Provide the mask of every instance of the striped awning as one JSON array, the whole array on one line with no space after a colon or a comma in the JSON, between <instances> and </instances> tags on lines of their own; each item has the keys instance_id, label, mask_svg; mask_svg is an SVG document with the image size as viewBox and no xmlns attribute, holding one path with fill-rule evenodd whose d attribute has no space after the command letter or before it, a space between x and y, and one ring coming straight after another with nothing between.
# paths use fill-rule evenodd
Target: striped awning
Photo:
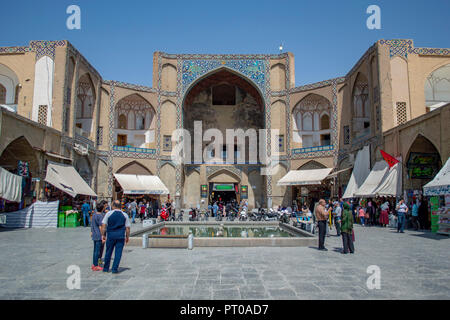
<instances>
[{"instance_id":1,"label":"striped awning","mask_svg":"<svg viewBox=\"0 0 450 320\"><path fill-rule=\"evenodd\" d=\"M116 179L124 191L124 194L132 194L136 195L141 194L169 194L169 190L160 179L158 176L150 175L119 174L114 174Z\"/></svg>"},{"instance_id":2,"label":"striped awning","mask_svg":"<svg viewBox=\"0 0 450 320\"><path fill-rule=\"evenodd\" d=\"M327 177L334 168L325 168L323 169L301 170L292 170L288 172L285 176L278 181L277 185L280 186L305 185L320 185L324 179L328 178Z\"/></svg>"}]
</instances>

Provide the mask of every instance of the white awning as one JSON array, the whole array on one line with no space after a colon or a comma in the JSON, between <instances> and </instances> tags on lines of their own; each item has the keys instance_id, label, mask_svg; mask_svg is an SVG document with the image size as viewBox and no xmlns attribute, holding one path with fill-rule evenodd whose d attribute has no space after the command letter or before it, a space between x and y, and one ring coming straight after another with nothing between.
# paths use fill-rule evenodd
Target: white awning
<instances>
[{"instance_id":1,"label":"white awning","mask_svg":"<svg viewBox=\"0 0 450 320\"><path fill-rule=\"evenodd\" d=\"M450 194L450 157L445 164L432 181L427 184L423 187L425 197L426 196L433 196Z\"/></svg>"},{"instance_id":2,"label":"white awning","mask_svg":"<svg viewBox=\"0 0 450 320\"><path fill-rule=\"evenodd\" d=\"M48 163L46 176L45 181L51 184L57 188L67 193L73 197L77 195L97 196L96 194L79 174L73 166L57 163L49 161Z\"/></svg>"},{"instance_id":3,"label":"white awning","mask_svg":"<svg viewBox=\"0 0 450 320\"><path fill-rule=\"evenodd\" d=\"M285 176L278 181L277 186L303 185L319 185L329 174L334 168L325 168L323 169L301 170L292 170L288 172Z\"/></svg>"},{"instance_id":4,"label":"white awning","mask_svg":"<svg viewBox=\"0 0 450 320\"><path fill-rule=\"evenodd\" d=\"M22 198L22 187L23 177L12 173L1 167L0 168L0 198L10 201L15 202L21 202Z\"/></svg>"},{"instance_id":5,"label":"white awning","mask_svg":"<svg viewBox=\"0 0 450 320\"><path fill-rule=\"evenodd\" d=\"M339 174L347 171L353 169L353 166L352 166L350 167L349 167L345 169L340 170L333 173L330 173L327 178L334 178L338 176Z\"/></svg>"},{"instance_id":6,"label":"white awning","mask_svg":"<svg viewBox=\"0 0 450 320\"><path fill-rule=\"evenodd\" d=\"M370 150L369 146L365 146L364 148L357 153L353 170L349 181L347 185L346 189L342 198L347 199L355 197L354 194L358 189L364 182L370 172Z\"/></svg>"},{"instance_id":7,"label":"white awning","mask_svg":"<svg viewBox=\"0 0 450 320\"><path fill-rule=\"evenodd\" d=\"M158 176L150 175L144 175L122 174L113 174L121 186L124 191L124 194L169 194L169 190L160 179Z\"/></svg>"},{"instance_id":8,"label":"white awning","mask_svg":"<svg viewBox=\"0 0 450 320\"><path fill-rule=\"evenodd\" d=\"M364 182L358 190L354 194L355 197L372 197L377 196L375 192L378 187L381 183L386 177L389 173L389 167L386 161L382 160L382 161L377 162L374 166L372 170Z\"/></svg>"},{"instance_id":9,"label":"white awning","mask_svg":"<svg viewBox=\"0 0 450 320\"><path fill-rule=\"evenodd\" d=\"M378 196L387 196L398 197L402 196L402 163L398 163L391 168L390 167L388 174L385 179L381 182L374 192Z\"/></svg>"}]
</instances>

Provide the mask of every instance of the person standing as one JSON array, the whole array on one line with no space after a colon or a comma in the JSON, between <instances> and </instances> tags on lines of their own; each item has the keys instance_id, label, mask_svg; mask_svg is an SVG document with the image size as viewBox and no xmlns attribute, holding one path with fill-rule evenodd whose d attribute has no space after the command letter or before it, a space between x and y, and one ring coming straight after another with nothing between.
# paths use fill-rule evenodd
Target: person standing
<instances>
[{"instance_id":1,"label":"person standing","mask_svg":"<svg viewBox=\"0 0 450 320\"><path fill-rule=\"evenodd\" d=\"M101 271L104 269L98 264L101 258L102 242L102 236L100 228L101 228L103 219L104 218L103 213L105 206L103 202L100 202L96 208L96 213L93 214L91 224L91 237L94 243L93 258L92 271Z\"/></svg>"},{"instance_id":2,"label":"person standing","mask_svg":"<svg viewBox=\"0 0 450 320\"><path fill-rule=\"evenodd\" d=\"M130 203L130 207L132 218L132 223L135 223L135 221L137 210L137 203L135 199L132 199L134 200Z\"/></svg>"},{"instance_id":3,"label":"person standing","mask_svg":"<svg viewBox=\"0 0 450 320\"><path fill-rule=\"evenodd\" d=\"M406 213L408 212L408 208L403 199L401 199L397 205L397 208L396 206L398 220L397 225L397 232L404 233L405 222L406 218Z\"/></svg>"},{"instance_id":4,"label":"person standing","mask_svg":"<svg viewBox=\"0 0 450 320\"><path fill-rule=\"evenodd\" d=\"M214 201L213 207L212 205L213 215L215 218L217 215L217 211L218 213L219 208L216 201L215 203Z\"/></svg>"},{"instance_id":5,"label":"person standing","mask_svg":"<svg viewBox=\"0 0 450 320\"><path fill-rule=\"evenodd\" d=\"M327 225L328 216L329 214L325 207L326 203L324 199L319 199L319 203L315 209L315 214L317 222L318 220L319 236L319 247L318 249L322 251L328 251L325 247L325 236Z\"/></svg>"},{"instance_id":6,"label":"person standing","mask_svg":"<svg viewBox=\"0 0 450 320\"><path fill-rule=\"evenodd\" d=\"M91 208L89 204L85 199L83 202L83 206L82 204L81 209L83 216L83 221L84 227L86 227L90 225L90 218Z\"/></svg>"},{"instance_id":7,"label":"person standing","mask_svg":"<svg viewBox=\"0 0 450 320\"><path fill-rule=\"evenodd\" d=\"M364 227L365 226L364 222L365 224L365 212L363 207L361 207L363 206L359 207L359 217L361 225Z\"/></svg>"},{"instance_id":8,"label":"person standing","mask_svg":"<svg viewBox=\"0 0 450 320\"><path fill-rule=\"evenodd\" d=\"M120 202L117 200L113 202L112 209L105 216L102 222L102 241L107 243L106 244L105 263L104 264L103 272L109 272L111 258L113 250L115 251L115 255L113 265L111 271L113 273L118 273L118 270L124 245L129 242L130 228L130 222L128 216L120 210Z\"/></svg>"},{"instance_id":9,"label":"person standing","mask_svg":"<svg viewBox=\"0 0 450 320\"><path fill-rule=\"evenodd\" d=\"M413 204L412 209L412 223L415 229L415 231L418 231L420 229L419 216L419 211L420 203L418 199L417 199L415 203Z\"/></svg>"},{"instance_id":10,"label":"person standing","mask_svg":"<svg viewBox=\"0 0 450 320\"><path fill-rule=\"evenodd\" d=\"M339 202L335 202L334 215L334 221L337 233L337 237L341 235L341 220L342 210L341 206Z\"/></svg>"},{"instance_id":11,"label":"person standing","mask_svg":"<svg viewBox=\"0 0 450 320\"><path fill-rule=\"evenodd\" d=\"M386 227L389 223L389 203L390 202L386 201L381 205L380 223L382 227Z\"/></svg>"},{"instance_id":12,"label":"person standing","mask_svg":"<svg viewBox=\"0 0 450 320\"><path fill-rule=\"evenodd\" d=\"M344 209L342 215L342 221L341 232L343 243L343 254L347 254L349 251L352 255L354 253L354 249L353 238L352 233L353 235L353 216L351 212L351 208L349 204L348 203L344 203L343 205Z\"/></svg>"}]
</instances>

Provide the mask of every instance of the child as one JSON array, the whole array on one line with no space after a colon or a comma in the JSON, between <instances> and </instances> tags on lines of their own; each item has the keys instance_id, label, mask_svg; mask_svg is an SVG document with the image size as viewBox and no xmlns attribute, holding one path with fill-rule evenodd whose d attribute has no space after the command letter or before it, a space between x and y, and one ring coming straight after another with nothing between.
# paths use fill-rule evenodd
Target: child
<instances>
[{"instance_id":1,"label":"child","mask_svg":"<svg viewBox=\"0 0 450 320\"><path fill-rule=\"evenodd\" d=\"M364 224L365 212L363 207L360 207L359 210L359 215L360 221L362 226L364 226Z\"/></svg>"}]
</instances>

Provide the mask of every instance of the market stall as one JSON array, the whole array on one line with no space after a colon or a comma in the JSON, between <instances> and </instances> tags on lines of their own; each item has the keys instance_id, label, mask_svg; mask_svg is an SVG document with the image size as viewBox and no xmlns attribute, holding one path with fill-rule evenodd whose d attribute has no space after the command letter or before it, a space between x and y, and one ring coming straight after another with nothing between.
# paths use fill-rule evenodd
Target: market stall
<instances>
[{"instance_id":1,"label":"market stall","mask_svg":"<svg viewBox=\"0 0 450 320\"><path fill-rule=\"evenodd\" d=\"M80 215L79 211L83 201L87 201L91 202L91 208L93 203L91 201L92 197L97 197L96 193L89 186L79 174L73 166L49 161L48 163L45 181L50 185L45 188L45 192L47 199L60 199L60 207L58 217L59 227L63 222L65 227L74 227L79 226Z\"/></svg>"},{"instance_id":2,"label":"market stall","mask_svg":"<svg viewBox=\"0 0 450 320\"><path fill-rule=\"evenodd\" d=\"M432 217L432 231L437 233L449 235L450 233L450 157L441 170L437 174L434 179L423 187L424 195L432 197L430 202L432 203L431 213ZM433 222L437 222L434 225Z\"/></svg>"}]
</instances>

